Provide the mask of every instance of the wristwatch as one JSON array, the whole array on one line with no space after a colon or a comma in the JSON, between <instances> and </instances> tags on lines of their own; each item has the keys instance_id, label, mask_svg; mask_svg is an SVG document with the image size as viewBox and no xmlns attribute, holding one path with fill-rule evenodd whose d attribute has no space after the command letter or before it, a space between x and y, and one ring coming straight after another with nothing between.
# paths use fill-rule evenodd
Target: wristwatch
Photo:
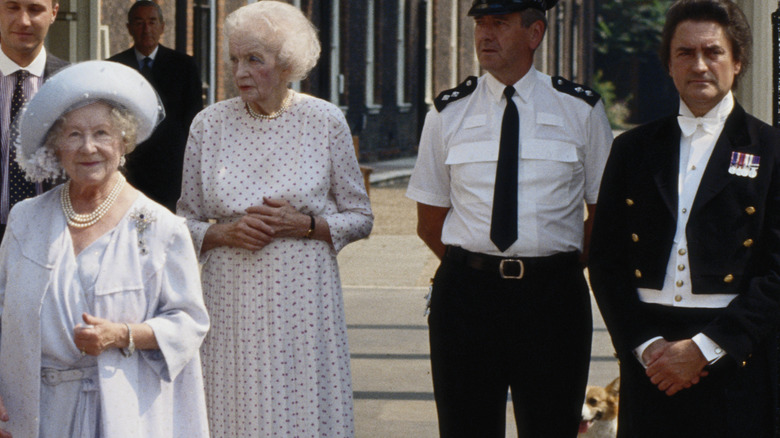
<instances>
[{"instance_id":1,"label":"wristwatch","mask_svg":"<svg viewBox=\"0 0 780 438\"><path fill-rule=\"evenodd\" d=\"M129 325L130 324L125 323L126 328L127 326L128 334L128 346L125 348L120 348L121 353L126 357L128 357L132 356L135 351L135 346L132 334L132 331Z\"/></svg>"},{"instance_id":2,"label":"wristwatch","mask_svg":"<svg viewBox=\"0 0 780 438\"><path fill-rule=\"evenodd\" d=\"M314 215L309 215L310 217L310 226L306 233L304 237L307 238L311 238L315 230L315 226L316 224Z\"/></svg>"}]
</instances>

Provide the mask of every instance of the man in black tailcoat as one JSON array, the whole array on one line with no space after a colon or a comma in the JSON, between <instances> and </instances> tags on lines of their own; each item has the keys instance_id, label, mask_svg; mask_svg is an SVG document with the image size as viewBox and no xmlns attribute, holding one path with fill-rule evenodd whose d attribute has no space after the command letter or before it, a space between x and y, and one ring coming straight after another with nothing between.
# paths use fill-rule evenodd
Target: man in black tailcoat
<instances>
[{"instance_id":1,"label":"man in black tailcoat","mask_svg":"<svg viewBox=\"0 0 780 438\"><path fill-rule=\"evenodd\" d=\"M619 437L772 437L777 369L775 339L780 312L780 133L747 113L735 100L731 91L749 66L752 36L744 14L731 0L679 0L669 9L662 39L661 57L681 97L678 113L629 131L615 139L602 182L591 243L590 276L592 287L620 360L621 374Z\"/></svg>"},{"instance_id":2,"label":"man in black tailcoat","mask_svg":"<svg viewBox=\"0 0 780 438\"><path fill-rule=\"evenodd\" d=\"M159 5L149 0L141 0L134 3L128 13L127 29L135 41L132 48L112 56L109 60L119 62L139 70L151 83L161 98L166 113L165 118L150 139L140 144L132 154L128 155L126 167L128 181L151 198L173 211L180 194L183 158L190 125L195 115L203 108L202 89L198 67L192 57L160 45L159 40L164 31L165 22Z\"/></svg>"}]
</instances>

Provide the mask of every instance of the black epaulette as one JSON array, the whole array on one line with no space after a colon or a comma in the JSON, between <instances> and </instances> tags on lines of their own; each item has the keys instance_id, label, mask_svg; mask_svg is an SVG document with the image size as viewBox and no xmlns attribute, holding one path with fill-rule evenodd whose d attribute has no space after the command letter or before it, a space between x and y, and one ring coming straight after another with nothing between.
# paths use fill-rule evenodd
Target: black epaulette
<instances>
[{"instance_id":1,"label":"black epaulette","mask_svg":"<svg viewBox=\"0 0 780 438\"><path fill-rule=\"evenodd\" d=\"M601 98L599 94L593 90L587 87L570 81L560 76L552 77L552 84L555 89L562 92L584 100L591 106L595 106Z\"/></svg>"},{"instance_id":2,"label":"black epaulette","mask_svg":"<svg viewBox=\"0 0 780 438\"><path fill-rule=\"evenodd\" d=\"M450 103L460 99L469 95L476 89L478 78L474 76L469 76L466 80L456 87L452 89L444 91L438 95L434 102L434 107L440 112Z\"/></svg>"}]
</instances>

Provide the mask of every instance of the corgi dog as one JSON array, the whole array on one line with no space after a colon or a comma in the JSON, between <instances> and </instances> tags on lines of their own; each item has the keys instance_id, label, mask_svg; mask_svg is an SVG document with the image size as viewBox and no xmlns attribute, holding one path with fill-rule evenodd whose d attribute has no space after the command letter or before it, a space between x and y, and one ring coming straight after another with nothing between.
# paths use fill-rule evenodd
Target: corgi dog
<instances>
[{"instance_id":1,"label":"corgi dog","mask_svg":"<svg viewBox=\"0 0 780 438\"><path fill-rule=\"evenodd\" d=\"M593 386L587 386L585 400L582 410L582 417L579 431L578 438L615 438L617 431L617 422L619 403L619 392L620 378L618 377L605 387Z\"/></svg>"}]
</instances>

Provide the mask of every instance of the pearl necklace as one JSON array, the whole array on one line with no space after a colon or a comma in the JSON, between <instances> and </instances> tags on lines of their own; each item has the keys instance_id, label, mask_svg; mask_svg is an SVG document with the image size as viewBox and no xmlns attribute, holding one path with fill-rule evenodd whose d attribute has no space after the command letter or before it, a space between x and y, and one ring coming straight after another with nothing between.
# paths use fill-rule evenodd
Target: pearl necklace
<instances>
[{"instance_id":1,"label":"pearl necklace","mask_svg":"<svg viewBox=\"0 0 780 438\"><path fill-rule=\"evenodd\" d=\"M120 194L126 180L120 173L119 178L109 194L106 198L93 212L85 214L80 214L76 213L72 206L69 191L71 181L67 182L61 191L61 206L67 221L68 225L78 228L86 228L95 224L108 212Z\"/></svg>"},{"instance_id":2,"label":"pearl necklace","mask_svg":"<svg viewBox=\"0 0 780 438\"><path fill-rule=\"evenodd\" d=\"M245 105L248 112L253 118L264 120L270 120L275 119L282 115L290 106L293 97L293 93L288 91L288 95L284 100L280 109L275 112L268 115L261 114L256 112L247 101Z\"/></svg>"}]
</instances>

